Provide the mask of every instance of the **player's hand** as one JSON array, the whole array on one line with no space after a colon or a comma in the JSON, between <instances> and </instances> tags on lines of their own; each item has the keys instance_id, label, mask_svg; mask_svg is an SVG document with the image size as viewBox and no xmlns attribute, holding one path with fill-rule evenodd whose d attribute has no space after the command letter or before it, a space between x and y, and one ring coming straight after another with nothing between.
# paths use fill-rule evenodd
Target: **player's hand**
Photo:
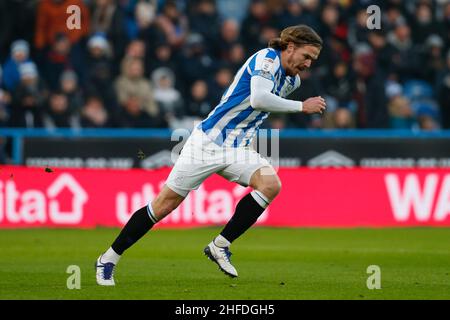
<instances>
[{"instance_id":1,"label":"player's hand","mask_svg":"<svg viewBox=\"0 0 450 320\"><path fill-rule=\"evenodd\" d=\"M325 111L326 107L326 103L324 99L320 96L316 97L309 98L303 102L303 106L302 111L307 114L319 113L321 114Z\"/></svg>"}]
</instances>

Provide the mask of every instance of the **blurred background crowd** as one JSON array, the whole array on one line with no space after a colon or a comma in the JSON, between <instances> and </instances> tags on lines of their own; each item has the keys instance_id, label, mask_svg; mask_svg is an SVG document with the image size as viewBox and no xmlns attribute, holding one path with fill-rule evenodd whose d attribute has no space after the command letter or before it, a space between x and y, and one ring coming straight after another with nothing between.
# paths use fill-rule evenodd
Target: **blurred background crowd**
<instances>
[{"instance_id":1,"label":"blurred background crowd","mask_svg":"<svg viewBox=\"0 0 450 320\"><path fill-rule=\"evenodd\" d=\"M285 27L297 24L307 24L316 30L324 40L324 47L319 59L310 70L301 73L302 85L290 98L300 100L319 94L327 99L328 110L325 116L306 116L302 114L272 115L265 126L275 128L387 128L419 130L450 129L450 0L375 1L353 0L192 0L188 1L154 0L1 0L0 7L0 127L142 128L168 128L191 127L194 121L204 118L218 103L237 70L250 55L262 48ZM65 11L70 4L81 7L81 29L68 30L66 23L69 14ZM367 7L374 4L381 8L381 29L367 29Z\"/></svg>"}]
</instances>

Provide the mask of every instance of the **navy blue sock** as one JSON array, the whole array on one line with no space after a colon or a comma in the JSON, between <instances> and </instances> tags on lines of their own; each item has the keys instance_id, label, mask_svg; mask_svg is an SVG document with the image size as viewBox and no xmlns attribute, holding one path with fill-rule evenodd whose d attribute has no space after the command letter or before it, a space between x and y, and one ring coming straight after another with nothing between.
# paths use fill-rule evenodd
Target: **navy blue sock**
<instances>
[{"instance_id":1,"label":"navy blue sock","mask_svg":"<svg viewBox=\"0 0 450 320\"><path fill-rule=\"evenodd\" d=\"M147 205L135 212L121 231L118 237L116 238L111 247L116 253L120 255L135 243L142 237L152 228L155 223L150 219L147 209Z\"/></svg>"},{"instance_id":2,"label":"navy blue sock","mask_svg":"<svg viewBox=\"0 0 450 320\"><path fill-rule=\"evenodd\" d=\"M265 208L261 207L251 194L250 192L240 200L236 207L234 215L226 225L220 234L225 238L231 243L239 237L255 223L260 215L264 212Z\"/></svg>"}]
</instances>

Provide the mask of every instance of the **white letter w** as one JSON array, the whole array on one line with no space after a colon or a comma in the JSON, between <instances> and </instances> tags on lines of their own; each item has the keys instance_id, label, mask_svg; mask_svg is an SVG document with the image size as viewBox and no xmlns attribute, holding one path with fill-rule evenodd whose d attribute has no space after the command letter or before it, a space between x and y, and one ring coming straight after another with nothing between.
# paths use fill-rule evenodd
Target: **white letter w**
<instances>
[{"instance_id":1,"label":"white letter w","mask_svg":"<svg viewBox=\"0 0 450 320\"><path fill-rule=\"evenodd\" d=\"M423 190L421 190L419 180L416 174L408 174L405 179L403 189L401 188L398 176L395 174L387 174L385 177L385 181L391 206L394 216L397 221L404 221L408 220L411 206L417 220L422 222L430 219L432 213L431 211L438 181L438 174L430 174L426 176Z\"/></svg>"}]
</instances>

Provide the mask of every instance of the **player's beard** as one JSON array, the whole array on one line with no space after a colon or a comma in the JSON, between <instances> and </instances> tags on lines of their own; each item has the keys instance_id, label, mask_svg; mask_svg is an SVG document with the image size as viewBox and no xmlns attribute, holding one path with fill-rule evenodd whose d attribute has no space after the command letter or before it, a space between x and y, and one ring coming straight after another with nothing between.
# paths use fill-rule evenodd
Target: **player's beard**
<instances>
[{"instance_id":1,"label":"player's beard","mask_svg":"<svg viewBox=\"0 0 450 320\"><path fill-rule=\"evenodd\" d=\"M294 70L293 74L294 72L293 76L300 74L300 72L304 71L307 68L305 67L299 66L295 66L293 70Z\"/></svg>"}]
</instances>

